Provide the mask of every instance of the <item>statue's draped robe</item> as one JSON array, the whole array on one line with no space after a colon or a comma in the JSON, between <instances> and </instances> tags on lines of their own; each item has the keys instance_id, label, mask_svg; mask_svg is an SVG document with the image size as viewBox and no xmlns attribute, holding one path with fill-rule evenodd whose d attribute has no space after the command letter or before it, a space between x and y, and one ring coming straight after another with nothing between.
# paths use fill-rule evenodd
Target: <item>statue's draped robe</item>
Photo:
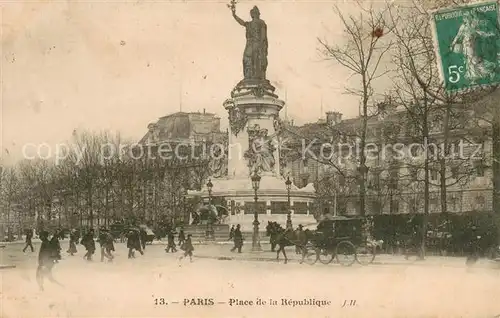
<instances>
[{"instance_id":1,"label":"statue's draped robe","mask_svg":"<svg viewBox=\"0 0 500 318\"><path fill-rule=\"evenodd\" d=\"M267 61L268 50L267 31L267 27L264 21L260 19L256 19L251 21L245 22L246 36L247 41L243 57L243 61L244 79L266 79Z\"/></svg>"}]
</instances>

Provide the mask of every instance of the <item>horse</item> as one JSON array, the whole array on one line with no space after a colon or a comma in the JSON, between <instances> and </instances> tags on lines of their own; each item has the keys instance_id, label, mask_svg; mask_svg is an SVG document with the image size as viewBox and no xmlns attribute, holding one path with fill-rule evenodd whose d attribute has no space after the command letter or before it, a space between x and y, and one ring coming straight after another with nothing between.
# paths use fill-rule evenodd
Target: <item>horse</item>
<instances>
[{"instance_id":1,"label":"horse","mask_svg":"<svg viewBox=\"0 0 500 318\"><path fill-rule=\"evenodd\" d=\"M272 222L268 221L268 225L266 227L266 235L271 237L270 238L273 252L276 245L279 246L277 251L277 256L276 260L279 261L279 255L281 251L285 259L285 264L287 263L288 259L285 251L285 247L294 246L298 247L302 252L302 259L299 263L303 263L306 253L305 247L309 239L310 234L308 230L304 231L303 235L299 236L298 233L292 230L287 230L283 228L280 224L276 222Z\"/></svg>"}]
</instances>

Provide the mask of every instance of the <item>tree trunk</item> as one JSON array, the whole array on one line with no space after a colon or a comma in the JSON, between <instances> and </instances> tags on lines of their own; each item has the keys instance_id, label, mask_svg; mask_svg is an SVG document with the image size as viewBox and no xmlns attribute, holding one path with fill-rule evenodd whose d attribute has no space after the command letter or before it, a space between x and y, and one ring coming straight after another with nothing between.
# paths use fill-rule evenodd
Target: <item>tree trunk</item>
<instances>
[{"instance_id":1,"label":"tree trunk","mask_svg":"<svg viewBox=\"0 0 500 318\"><path fill-rule=\"evenodd\" d=\"M107 228L109 225L109 218L108 220L109 212L109 188L110 187L106 186L105 193L105 199L104 216L104 226Z\"/></svg>"},{"instance_id":2,"label":"tree trunk","mask_svg":"<svg viewBox=\"0 0 500 318\"><path fill-rule=\"evenodd\" d=\"M88 201L89 217L89 224L91 229L93 229L93 208L92 191L92 187L90 186L89 185L87 197Z\"/></svg>"},{"instance_id":3,"label":"tree trunk","mask_svg":"<svg viewBox=\"0 0 500 318\"><path fill-rule=\"evenodd\" d=\"M449 156L449 127L450 105L446 103L445 115L444 113L443 124L444 128L443 145L440 161L440 197L441 213L444 213L444 215L447 215L447 195L446 172L446 161ZM448 222L448 219L445 220Z\"/></svg>"},{"instance_id":4,"label":"tree trunk","mask_svg":"<svg viewBox=\"0 0 500 318\"><path fill-rule=\"evenodd\" d=\"M368 119L368 104L367 87L366 83L365 76L363 76L363 84L365 95L363 101L362 126L360 145L359 185L360 212L361 217L366 215L366 178L367 174L366 157L365 149L366 147L367 123Z\"/></svg>"}]
</instances>

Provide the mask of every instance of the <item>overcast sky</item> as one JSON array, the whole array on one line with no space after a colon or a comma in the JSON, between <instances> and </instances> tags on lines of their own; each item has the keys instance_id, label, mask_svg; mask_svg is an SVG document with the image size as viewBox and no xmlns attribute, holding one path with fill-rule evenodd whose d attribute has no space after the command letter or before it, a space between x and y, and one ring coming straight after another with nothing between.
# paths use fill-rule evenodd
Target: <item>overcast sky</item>
<instances>
[{"instance_id":1,"label":"overcast sky","mask_svg":"<svg viewBox=\"0 0 500 318\"><path fill-rule=\"evenodd\" d=\"M181 99L183 111L205 111L217 113L227 126L227 115L222 105L233 87L242 77L242 54L245 42L245 30L234 21L225 2L206 1L70 1L27 1L23 3L10 2L3 5L2 18L2 153L5 163L20 158L22 145L29 143L47 143L52 145L69 139L74 129L106 130L120 131L124 137L139 140L147 130L146 125L160 117L180 110ZM334 43L343 43L342 28L332 8L334 1L309 1L241 1L237 6L237 15L248 21L250 8L257 3L268 26L269 54L268 78L278 87L280 97L285 99L285 87L287 92L288 115L299 123L314 121L323 116L322 111L335 110L342 112L346 118L358 115L358 100L343 93L350 74L345 69L321 58L318 52L317 37L325 38ZM352 12L355 5L349 1L337 1L341 8Z\"/></svg>"}]
</instances>

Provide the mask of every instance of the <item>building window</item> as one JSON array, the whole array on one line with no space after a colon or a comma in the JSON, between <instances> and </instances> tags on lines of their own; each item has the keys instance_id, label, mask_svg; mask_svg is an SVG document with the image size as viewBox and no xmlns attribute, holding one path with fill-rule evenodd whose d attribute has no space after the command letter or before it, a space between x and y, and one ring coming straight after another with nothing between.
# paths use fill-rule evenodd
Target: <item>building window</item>
<instances>
[{"instance_id":1,"label":"building window","mask_svg":"<svg viewBox=\"0 0 500 318\"><path fill-rule=\"evenodd\" d=\"M431 179L433 181L437 181L438 179L438 171L434 169L430 171Z\"/></svg>"},{"instance_id":2,"label":"building window","mask_svg":"<svg viewBox=\"0 0 500 318\"><path fill-rule=\"evenodd\" d=\"M373 200L371 204L372 214L380 214L382 211L382 204L377 200Z\"/></svg>"},{"instance_id":3,"label":"building window","mask_svg":"<svg viewBox=\"0 0 500 318\"><path fill-rule=\"evenodd\" d=\"M254 214L255 210L255 202L245 202L244 205L244 214ZM266 214L266 202L257 202L257 210L258 214Z\"/></svg>"},{"instance_id":4,"label":"building window","mask_svg":"<svg viewBox=\"0 0 500 318\"><path fill-rule=\"evenodd\" d=\"M483 209L485 206L485 200L484 196L480 195L479 194L476 198L476 204L478 208Z\"/></svg>"},{"instance_id":5,"label":"building window","mask_svg":"<svg viewBox=\"0 0 500 318\"><path fill-rule=\"evenodd\" d=\"M429 203L431 204L429 205L436 206L438 205L438 199L436 198L430 198Z\"/></svg>"},{"instance_id":6,"label":"building window","mask_svg":"<svg viewBox=\"0 0 500 318\"><path fill-rule=\"evenodd\" d=\"M294 214L307 214L307 203L305 202L295 202L293 207L294 211Z\"/></svg>"},{"instance_id":7,"label":"building window","mask_svg":"<svg viewBox=\"0 0 500 318\"><path fill-rule=\"evenodd\" d=\"M409 206L409 212L413 214L419 213L418 212L418 201L415 199L414 199L410 201Z\"/></svg>"},{"instance_id":8,"label":"building window","mask_svg":"<svg viewBox=\"0 0 500 318\"><path fill-rule=\"evenodd\" d=\"M414 167L411 167L409 168L410 172L410 177L412 181L417 181L418 179L418 177L419 169Z\"/></svg>"},{"instance_id":9,"label":"building window","mask_svg":"<svg viewBox=\"0 0 500 318\"><path fill-rule=\"evenodd\" d=\"M485 172L484 169L484 165L482 161L474 161L474 168L476 172L476 176L479 177L484 177Z\"/></svg>"},{"instance_id":10,"label":"building window","mask_svg":"<svg viewBox=\"0 0 500 318\"><path fill-rule=\"evenodd\" d=\"M271 213L274 214L287 214L288 212L288 202L271 202Z\"/></svg>"},{"instance_id":11,"label":"building window","mask_svg":"<svg viewBox=\"0 0 500 318\"><path fill-rule=\"evenodd\" d=\"M305 176L302 180L302 185L305 186L308 184L308 178L306 177Z\"/></svg>"},{"instance_id":12,"label":"building window","mask_svg":"<svg viewBox=\"0 0 500 318\"><path fill-rule=\"evenodd\" d=\"M397 200L393 200L391 201L391 205L390 209L392 214L400 213L399 212L399 201Z\"/></svg>"},{"instance_id":13,"label":"building window","mask_svg":"<svg viewBox=\"0 0 500 318\"><path fill-rule=\"evenodd\" d=\"M454 179L458 179L459 177L459 168L457 167L451 167L451 177Z\"/></svg>"},{"instance_id":14,"label":"building window","mask_svg":"<svg viewBox=\"0 0 500 318\"><path fill-rule=\"evenodd\" d=\"M394 169L390 171L389 176L389 187L392 189L396 189L398 188L399 170L398 168L392 168Z\"/></svg>"},{"instance_id":15,"label":"building window","mask_svg":"<svg viewBox=\"0 0 500 318\"><path fill-rule=\"evenodd\" d=\"M457 197L451 197L450 200L450 209L453 211L457 211L458 199Z\"/></svg>"}]
</instances>

